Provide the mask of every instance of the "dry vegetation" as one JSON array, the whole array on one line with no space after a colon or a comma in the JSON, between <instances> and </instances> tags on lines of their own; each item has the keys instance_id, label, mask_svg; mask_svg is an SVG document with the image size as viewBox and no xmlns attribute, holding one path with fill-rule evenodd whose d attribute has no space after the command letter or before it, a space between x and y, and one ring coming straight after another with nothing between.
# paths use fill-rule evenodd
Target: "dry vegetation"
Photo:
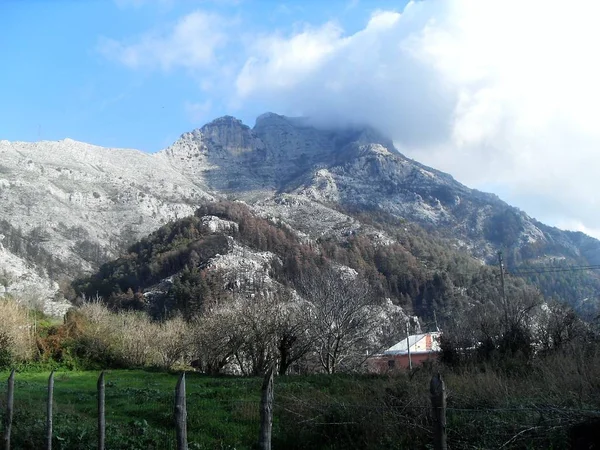
<instances>
[{"instance_id":1,"label":"dry vegetation","mask_svg":"<svg viewBox=\"0 0 600 450\"><path fill-rule=\"evenodd\" d=\"M112 311L100 302L88 302L70 312L62 325L52 325L38 321L37 335L33 337L27 310L10 301L0 302L0 332L11 339L1 342L5 366L19 366L28 361L52 367L91 369L154 367L165 369L194 367L205 373L233 372L244 375L259 375L269 364L282 362L282 349L287 361L294 365L299 354L307 372L322 372L317 375L278 378L276 390L276 443L282 448L298 449L319 448L425 448L430 441L431 418L429 412L428 379L439 370L447 383L449 440L453 448L558 448L567 444L573 429L594 424L590 411L600 409L600 348L590 328L565 320L565 310L553 306L546 309L548 320L533 328L535 340L523 342L536 347L532 352L502 350L504 339L501 330L493 352L472 350L468 356L458 348L460 358L416 368L412 373L393 373L375 376L362 374L326 374L314 345L322 346L322 342L310 340L309 326L301 319L309 309L286 308L295 304L289 299L256 297L209 309L201 318L186 321L178 316L158 322L142 312ZM457 347L453 347L464 335L448 332L445 352L456 355ZM480 328L488 325L488 316L483 313L460 325ZM307 337L287 344L283 338L294 333ZM303 323L305 328L289 328ZM508 337L516 336L509 330Z\"/></svg>"},{"instance_id":2,"label":"dry vegetation","mask_svg":"<svg viewBox=\"0 0 600 450\"><path fill-rule=\"evenodd\" d=\"M81 324L75 337L77 341L75 352L77 356L90 363L102 363L126 367L159 367L168 369L178 362L181 362L185 351L192 342L189 338L190 326L178 316L162 322L153 321L146 314L138 312L113 312L100 302L89 302L69 314L66 324L77 323Z\"/></svg>"},{"instance_id":3,"label":"dry vegetation","mask_svg":"<svg viewBox=\"0 0 600 450\"><path fill-rule=\"evenodd\" d=\"M32 357L34 348L34 342L32 324L28 309L18 304L14 300L7 299L5 300L0 300L0 366L5 365L14 359L21 360L25 360Z\"/></svg>"}]
</instances>

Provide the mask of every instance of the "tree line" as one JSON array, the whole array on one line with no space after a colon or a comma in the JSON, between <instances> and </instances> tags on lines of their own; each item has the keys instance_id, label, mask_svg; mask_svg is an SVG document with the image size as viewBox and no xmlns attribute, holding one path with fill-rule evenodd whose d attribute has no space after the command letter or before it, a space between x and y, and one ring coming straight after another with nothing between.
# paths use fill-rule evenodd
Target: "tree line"
<instances>
[{"instance_id":1,"label":"tree line","mask_svg":"<svg viewBox=\"0 0 600 450\"><path fill-rule=\"evenodd\" d=\"M334 372L359 367L366 356L396 342L409 316L417 315L423 327L433 327L434 317L445 332L445 356L452 363L465 360L462 350L478 347L479 355L488 360L510 353L519 353L528 358L541 348L549 350L570 339L576 328L556 331L572 311L558 302L549 302L533 285L523 278L507 277L504 297L498 269L481 263L455 250L411 225L380 227L395 238L394 242L381 244L364 234L302 242L293 230L283 224L258 217L243 203L222 201L203 204L193 216L170 223L131 246L123 257L103 265L97 273L73 283L80 298L100 297L111 311L141 311L158 321L178 317L191 324L203 338L203 350L195 360L196 365L209 372L235 370L245 374L257 374L274 361L283 373L289 370ZM209 259L232 250L233 241L252 251L269 252L275 256L263 264L272 284L264 285L256 281L241 287L241 275L210 268ZM208 228L203 218L207 216L214 216L238 225L215 231ZM542 323L553 324L553 331L542 332ZM148 295L144 291L153 286L158 295ZM375 215L370 223L384 222ZM579 319L571 322L581 328Z\"/></svg>"}]
</instances>

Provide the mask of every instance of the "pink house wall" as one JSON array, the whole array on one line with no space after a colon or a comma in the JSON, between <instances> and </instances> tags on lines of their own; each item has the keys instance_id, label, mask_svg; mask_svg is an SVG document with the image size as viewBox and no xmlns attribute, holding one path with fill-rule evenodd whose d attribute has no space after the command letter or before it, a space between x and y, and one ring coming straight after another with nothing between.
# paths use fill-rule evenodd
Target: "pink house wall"
<instances>
[{"instance_id":1,"label":"pink house wall","mask_svg":"<svg viewBox=\"0 0 600 450\"><path fill-rule=\"evenodd\" d=\"M375 356L367 360L367 365L370 372L379 373L383 373L396 370L408 369L409 365L408 356L407 354L400 354L398 355L383 355ZM411 358L413 367L416 367L429 360L435 360L437 357L437 353L433 352L423 352L421 353L417 353L411 354Z\"/></svg>"}]
</instances>

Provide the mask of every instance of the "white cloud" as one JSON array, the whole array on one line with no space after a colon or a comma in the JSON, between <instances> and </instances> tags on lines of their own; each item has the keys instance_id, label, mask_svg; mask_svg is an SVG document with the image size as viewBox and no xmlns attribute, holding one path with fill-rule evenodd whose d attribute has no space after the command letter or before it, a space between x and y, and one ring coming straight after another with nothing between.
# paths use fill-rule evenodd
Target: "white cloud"
<instances>
[{"instance_id":1,"label":"white cloud","mask_svg":"<svg viewBox=\"0 0 600 450\"><path fill-rule=\"evenodd\" d=\"M344 43L341 38L342 30L333 24L329 23L318 29L308 29L288 39L278 36L258 37L252 46L258 56L253 56L248 59L237 79L237 87L239 94L243 96L264 89L266 84L269 90L289 89L304 81L309 76L333 53Z\"/></svg>"},{"instance_id":2,"label":"white cloud","mask_svg":"<svg viewBox=\"0 0 600 450\"><path fill-rule=\"evenodd\" d=\"M543 221L596 233L600 219L600 178L595 173L600 164L600 112L600 63L596 63L596 46L600 39L600 27L595 26L600 4L591 1L519 0L431 0L411 2L403 11L376 11L362 30L348 35L337 22L306 26L286 35L282 31L261 35L243 30L221 16L196 10L177 22L126 41L103 38L97 47L104 55L133 69L186 70L198 80L203 99L183 105L191 121L208 120L212 104L226 102L243 111L259 107L286 114L306 114L326 124L348 122L372 124L391 136L403 152L420 161L450 173L469 186L501 192L504 199ZM115 0L122 5L163 4L172 0Z\"/></svg>"},{"instance_id":3,"label":"white cloud","mask_svg":"<svg viewBox=\"0 0 600 450\"><path fill-rule=\"evenodd\" d=\"M176 68L182 68L190 70L206 69L216 63L216 51L227 42L226 28L227 24L220 16L200 11L195 11L183 17L176 23L164 30L149 32L127 43L104 37L99 40L98 49L105 57L119 62L131 68L158 68L166 71Z\"/></svg>"},{"instance_id":4,"label":"white cloud","mask_svg":"<svg viewBox=\"0 0 600 450\"><path fill-rule=\"evenodd\" d=\"M596 57L600 28L596 25L600 4L582 0L563 2L548 0L431 0L410 3L403 12L381 11L374 14L364 29L348 36L336 23L327 23L319 27L308 27L290 35L273 34L256 39L237 78L237 100L245 104L260 102L281 113L306 114L331 123L345 121L370 123L389 133L405 153L435 167L449 172L473 187L500 186L507 200L541 219L557 224L577 224L578 228L594 233L600 220L600 178L596 174L600 161L600 111L600 65Z\"/></svg>"},{"instance_id":5,"label":"white cloud","mask_svg":"<svg viewBox=\"0 0 600 450\"><path fill-rule=\"evenodd\" d=\"M575 220L567 220L556 223L559 228L582 232L590 236L593 236L600 239L600 228L596 227L597 228L590 228Z\"/></svg>"},{"instance_id":6,"label":"white cloud","mask_svg":"<svg viewBox=\"0 0 600 450\"><path fill-rule=\"evenodd\" d=\"M251 54L237 78L238 96L248 102L258 99L283 112L305 114L326 122L346 121L373 122L388 132L392 130L406 142L433 141L445 126L440 120L452 112L452 98L435 80L435 70L418 60L411 49L405 49L402 42L412 34L412 27L405 27L400 13L380 11L373 15L364 29L348 37L335 23L328 23L319 28L308 28L287 38L280 36L262 37L250 50ZM426 101L428 96L436 96L436 103Z\"/></svg>"}]
</instances>

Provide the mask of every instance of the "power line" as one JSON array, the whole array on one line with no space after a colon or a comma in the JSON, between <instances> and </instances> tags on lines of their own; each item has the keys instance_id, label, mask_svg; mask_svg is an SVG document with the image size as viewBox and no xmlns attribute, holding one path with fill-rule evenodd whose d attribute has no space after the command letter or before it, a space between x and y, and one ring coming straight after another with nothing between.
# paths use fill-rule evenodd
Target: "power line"
<instances>
[{"instance_id":1,"label":"power line","mask_svg":"<svg viewBox=\"0 0 600 450\"><path fill-rule=\"evenodd\" d=\"M600 270L600 265L582 265L580 266L556 266L536 267L525 267L512 269L509 273L512 275L520 276L521 275L529 275L549 273L572 272L594 270Z\"/></svg>"}]
</instances>

